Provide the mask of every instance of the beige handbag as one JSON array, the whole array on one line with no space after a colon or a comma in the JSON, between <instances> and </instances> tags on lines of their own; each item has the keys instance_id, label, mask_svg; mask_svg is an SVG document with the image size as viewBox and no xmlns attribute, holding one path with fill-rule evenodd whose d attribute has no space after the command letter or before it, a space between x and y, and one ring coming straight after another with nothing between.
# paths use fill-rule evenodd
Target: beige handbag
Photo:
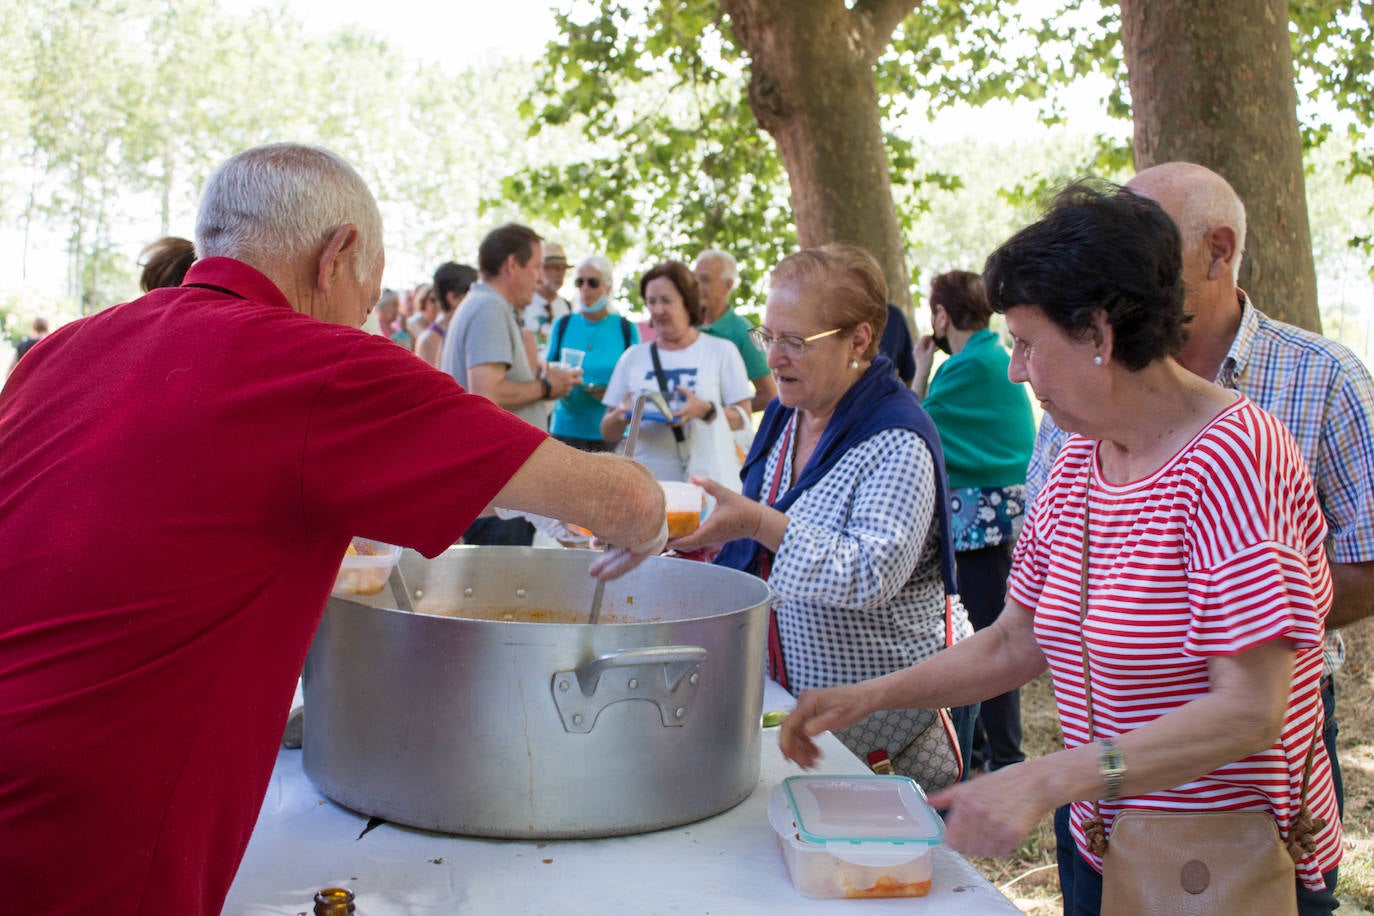
<instances>
[{"instance_id":1,"label":"beige handbag","mask_svg":"<svg viewBox=\"0 0 1374 916\"><path fill-rule=\"evenodd\" d=\"M1103 858L1102 916L1297 916L1295 863L1315 848L1314 834L1325 826L1324 820L1311 818L1305 804L1321 722L1320 716L1306 760L1297 818L1290 830L1290 843L1285 847L1273 816L1262 811L1170 812L1124 808L1115 818L1108 842L1098 804L1094 800L1094 815L1083 827L1091 850ZM1088 610L1088 504L1092 469L1085 498L1080 601L1080 641L1082 649L1089 739L1093 741L1095 732L1089 657L1081 627Z\"/></svg>"}]
</instances>

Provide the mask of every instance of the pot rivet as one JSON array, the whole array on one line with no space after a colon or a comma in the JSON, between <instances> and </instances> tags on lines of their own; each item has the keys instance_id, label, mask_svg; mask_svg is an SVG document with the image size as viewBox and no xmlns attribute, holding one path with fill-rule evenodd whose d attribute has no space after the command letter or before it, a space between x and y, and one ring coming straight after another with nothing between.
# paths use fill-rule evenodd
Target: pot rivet
<instances>
[{"instance_id":1,"label":"pot rivet","mask_svg":"<svg viewBox=\"0 0 1374 916\"><path fill-rule=\"evenodd\" d=\"M559 690L565 692L569 690L570 686L568 680L563 680L559 682Z\"/></svg>"},{"instance_id":2,"label":"pot rivet","mask_svg":"<svg viewBox=\"0 0 1374 916\"><path fill-rule=\"evenodd\" d=\"M574 714L573 719L573 724L580 726L583 721L583 716L580 714Z\"/></svg>"},{"instance_id":3,"label":"pot rivet","mask_svg":"<svg viewBox=\"0 0 1374 916\"><path fill-rule=\"evenodd\" d=\"M424 593L423 589L418 588L414 590L414 596L417 598L424 598Z\"/></svg>"},{"instance_id":4,"label":"pot rivet","mask_svg":"<svg viewBox=\"0 0 1374 916\"><path fill-rule=\"evenodd\" d=\"M523 588L518 588L515 593L517 598L522 599L526 597L526 590Z\"/></svg>"},{"instance_id":5,"label":"pot rivet","mask_svg":"<svg viewBox=\"0 0 1374 916\"><path fill-rule=\"evenodd\" d=\"M679 719L685 717L685 709L679 706L675 711L675 717Z\"/></svg>"},{"instance_id":6,"label":"pot rivet","mask_svg":"<svg viewBox=\"0 0 1374 916\"><path fill-rule=\"evenodd\" d=\"M473 597L475 591L470 587L464 589L464 597L469 598Z\"/></svg>"},{"instance_id":7,"label":"pot rivet","mask_svg":"<svg viewBox=\"0 0 1374 916\"><path fill-rule=\"evenodd\" d=\"M693 672L690 676L689 681L692 685L696 685L699 680L699 673Z\"/></svg>"},{"instance_id":8,"label":"pot rivet","mask_svg":"<svg viewBox=\"0 0 1374 916\"><path fill-rule=\"evenodd\" d=\"M631 678L628 683L629 689L633 690L638 688L639 682L637 678Z\"/></svg>"}]
</instances>

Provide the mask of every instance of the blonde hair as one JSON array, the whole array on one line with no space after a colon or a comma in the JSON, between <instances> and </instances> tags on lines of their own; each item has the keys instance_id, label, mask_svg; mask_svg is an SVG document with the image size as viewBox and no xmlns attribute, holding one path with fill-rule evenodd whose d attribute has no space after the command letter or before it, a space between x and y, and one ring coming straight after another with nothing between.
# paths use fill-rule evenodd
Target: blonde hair
<instances>
[{"instance_id":1,"label":"blonde hair","mask_svg":"<svg viewBox=\"0 0 1374 916\"><path fill-rule=\"evenodd\" d=\"M825 324L850 331L864 323L870 324L873 334L868 346L862 355L866 361L876 356L887 320L888 286L881 267L864 248L848 244L831 244L794 253L784 258L770 273L771 287L793 286L805 292L808 302L815 305Z\"/></svg>"}]
</instances>

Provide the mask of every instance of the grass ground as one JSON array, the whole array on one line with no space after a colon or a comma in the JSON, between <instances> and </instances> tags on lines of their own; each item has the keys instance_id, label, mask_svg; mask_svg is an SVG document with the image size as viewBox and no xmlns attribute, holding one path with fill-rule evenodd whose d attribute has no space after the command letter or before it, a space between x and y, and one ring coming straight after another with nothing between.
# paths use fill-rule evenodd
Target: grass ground
<instances>
[{"instance_id":1,"label":"grass ground","mask_svg":"<svg viewBox=\"0 0 1374 916\"><path fill-rule=\"evenodd\" d=\"M1337 675L1337 707L1340 730L1338 749L1345 786L1345 851L1337 890L1343 916L1367 916L1374 908L1374 619L1344 630L1348 663ZM1047 816L1011 859L973 859L974 864L1027 914L1046 916L1062 912L1055 867L1052 823ZM1022 691L1024 749L1028 755L1045 755L1063 746L1049 680L1045 674Z\"/></svg>"}]
</instances>

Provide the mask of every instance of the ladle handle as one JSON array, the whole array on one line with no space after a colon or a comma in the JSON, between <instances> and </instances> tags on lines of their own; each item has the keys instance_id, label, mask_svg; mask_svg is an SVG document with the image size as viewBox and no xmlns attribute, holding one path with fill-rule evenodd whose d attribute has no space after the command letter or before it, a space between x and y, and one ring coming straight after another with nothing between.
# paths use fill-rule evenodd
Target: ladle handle
<instances>
[{"instance_id":1,"label":"ladle handle","mask_svg":"<svg viewBox=\"0 0 1374 916\"><path fill-rule=\"evenodd\" d=\"M640 427L642 423L645 401L652 399L659 403L663 403L662 396L655 392L647 392L638 396L634 403L627 436L624 457L632 459L636 446ZM598 624L605 591L605 580L597 579L589 617L589 624ZM672 417L670 412L664 416ZM660 409L667 409L666 405Z\"/></svg>"},{"instance_id":2,"label":"ladle handle","mask_svg":"<svg viewBox=\"0 0 1374 916\"><path fill-rule=\"evenodd\" d=\"M388 580L398 610L414 613L412 601L399 561L391 569Z\"/></svg>"}]
</instances>

